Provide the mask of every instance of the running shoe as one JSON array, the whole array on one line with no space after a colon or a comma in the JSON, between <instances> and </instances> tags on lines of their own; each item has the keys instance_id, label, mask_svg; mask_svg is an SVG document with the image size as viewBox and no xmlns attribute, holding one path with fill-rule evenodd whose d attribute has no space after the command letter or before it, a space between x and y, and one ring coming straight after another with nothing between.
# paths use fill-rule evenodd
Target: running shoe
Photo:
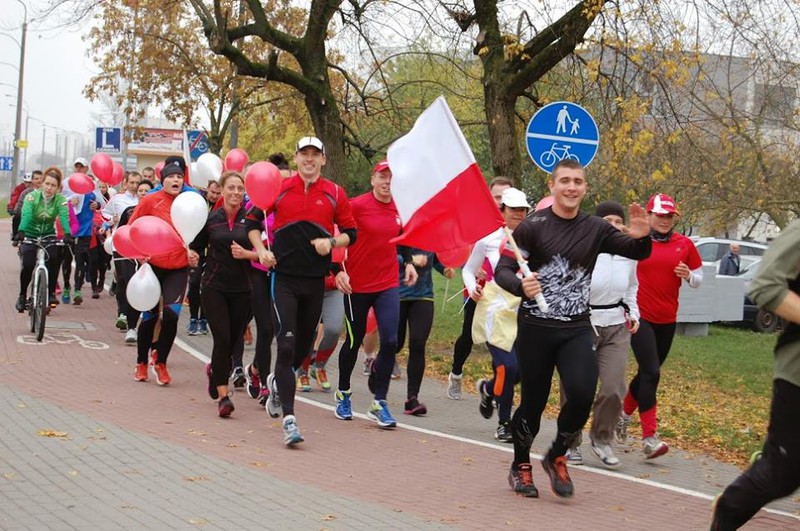
<instances>
[{"instance_id":1,"label":"running shoe","mask_svg":"<svg viewBox=\"0 0 800 531\"><path fill-rule=\"evenodd\" d=\"M498 424L498 426L494 436L496 440L501 441L499 442L509 443L513 442L513 436L509 421L505 421Z\"/></svg>"},{"instance_id":2,"label":"running shoe","mask_svg":"<svg viewBox=\"0 0 800 531\"><path fill-rule=\"evenodd\" d=\"M620 416L617 423L615 430L614 436L616 441L620 444L626 444L628 436L627 430L631 420L631 417L623 412Z\"/></svg>"},{"instance_id":3,"label":"running shoe","mask_svg":"<svg viewBox=\"0 0 800 531\"><path fill-rule=\"evenodd\" d=\"M124 340L126 344L136 344L138 339L138 334L136 329L132 327L132 329L127 330Z\"/></svg>"},{"instance_id":4,"label":"running shoe","mask_svg":"<svg viewBox=\"0 0 800 531\"><path fill-rule=\"evenodd\" d=\"M234 388L243 388L246 383L246 377L243 369L240 365L239 367L234 367L232 376Z\"/></svg>"},{"instance_id":5,"label":"running shoe","mask_svg":"<svg viewBox=\"0 0 800 531\"><path fill-rule=\"evenodd\" d=\"M301 434L294 415L287 415L284 419L283 423L284 439L285 446L293 446L304 441L303 437Z\"/></svg>"},{"instance_id":6,"label":"running shoe","mask_svg":"<svg viewBox=\"0 0 800 531\"><path fill-rule=\"evenodd\" d=\"M368 376L371 374L372 365L374 361L374 357L367 356L364 361L363 370L363 375Z\"/></svg>"},{"instance_id":7,"label":"running shoe","mask_svg":"<svg viewBox=\"0 0 800 531\"><path fill-rule=\"evenodd\" d=\"M592 441L591 446L593 452L607 468L617 468L620 463L619 459L614 454L613 450L609 444L599 444Z\"/></svg>"},{"instance_id":8,"label":"running shoe","mask_svg":"<svg viewBox=\"0 0 800 531\"><path fill-rule=\"evenodd\" d=\"M426 406L422 403L418 401L417 397L411 397L405 402L404 407L404 414L418 416L422 416L427 414L427 410Z\"/></svg>"},{"instance_id":9,"label":"running shoe","mask_svg":"<svg viewBox=\"0 0 800 531\"><path fill-rule=\"evenodd\" d=\"M269 390L269 397L266 403L266 409L270 417L275 418L279 417L282 412L281 404L277 389L277 385L274 373L271 373L267 378L267 386Z\"/></svg>"},{"instance_id":10,"label":"running shoe","mask_svg":"<svg viewBox=\"0 0 800 531\"><path fill-rule=\"evenodd\" d=\"M213 382L212 373L212 369L211 364L206 364L205 370L208 382L208 388L207 386L208 393L211 399L216 400L219 398L219 395L217 387ZM221 402L220 405L221 408Z\"/></svg>"},{"instance_id":11,"label":"running shoe","mask_svg":"<svg viewBox=\"0 0 800 531\"><path fill-rule=\"evenodd\" d=\"M115 322L115 327L121 331L125 331L127 328L127 318L125 314L121 313L120 313L117 318Z\"/></svg>"},{"instance_id":12,"label":"running shoe","mask_svg":"<svg viewBox=\"0 0 800 531\"><path fill-rule=\"evenodd\" d=\"M488 392L489 382L485 379L480 379L477 384L480 395L479 411L485 419L489 419L492 417L494 410L494 403L493 396Z\"/></svg>"},{"instance_id":13,"label":"running shoe","mask_svg":"<svg viewBox=\"0 0 800 531\"><path fill-rule=\"evenodd\" d=\"M305 373L298 371L297 385L297 389L303 392L311 392L311 387L309 375Z\"/></svg>"},{"instance_id":14,"label":"running shoe","mask_svg":"<svg viewBox=\"0 0 800 531\"><path fill-rule=\"evenodd\" d=\"M552 462L546 455L541 462L543 468L550 478L551 488L554 494L559 497L565 498L569 498L573 496L574 490L572 482L567 470L567 461L565 456L557 456Z\"/></svg>"},{"instance_id":15,"label":"running shoe","mask_svg":"<svg viewBox=\"0 0 800 531\"><path fill-rule=\"evenodd\" d=\"M582 453L579 447L572 449L568 449L565 456L567 461L569 465L575 466L579 466L584 464Z\"/></svg>"},{"instance_id":16,"label":"running shoe","mask_svg":"<svg viewBox=\"0 0 800 531\"><path fill-rule=\"evenodd\" d=\"M61 301L61 302L65 304L69 304L71 299L70 294L70 290L69 288L62 290Z\"/></svg>"},{"instance_id":17,"label":"running shoe","mask_svg":"<svg viewBox=\"0 0 800 531\"><path fill-rule=\"evenodd\" d=\"M234 404L228 396L224 396L219 402L218 407L218 413L219 417L224 418L230 417L230 416L235 409Z\"/></svg>"},{"instance_id":18,"label":"running shoe","mask_svg":"<svg viewBox=\"0 0 800 531\"><path fill-rule=\"evenodd\" d=\"M462 380L462 375L456 375L451 372L448 377L448 385L447 394L448 398L455 400L462 400L462 392L461 388Z\"/></svg>"},{"instance_id":19,"label":"running shoe","mask_svg":"<svg viewBox=\"0 0 800 531\"><path fill-rule=\"evenodd\" d=\"M156 364L158 357L157 351L153 348L150 353L149 362L149 366L152 367Z\"/></svg>"},{"instance_id":20,"label":"running shoe","mask_svg":"<svg viewBox=\"0 0 800 531\"><path fill-rule=\"evenodd\" d=\"M49 303L49 308L52 309L56 308L59 304L60 304L58 299L55 295L51 293L48 297ZM32 300L30 297L28 300L28 305L32 304ZM49 316L49 312L48 310L48 314Z\"/></svg>"},{"instance_id":21,"label":"running shoe","mask_svg":"<svg viewBox=\"0 0 800 531\"><path fill-rule=\"evenodd\" d=\"M654 435L643 439L643 452L646 459L654 459L667 453L669 449L668 445L664 442L660 441L658 437Z\"/></svg>"},{"instance_id":22,"label":"running shoe","mask_svg":"<svg viewBox=\"0 0 800 531\"><path fill-rule=\"evenodd\" d=\"M139 363L136 365L134 377L135 381L144 382L148 381L148 367L146 363Z\"/></svg>"},{"instance_id":23,"label":"running shoe","mask_svg":"<svg viewBox=\"0 0 800 531\"><path fill-rule=\"evenodd\" d=\"M244 371L244 375L246 380L246 386L247 392L250 397L254 399L258 398L260 393L261 388L260 384L260 380L258 375L253 373L253 368L251 363L245 367Z\"/></svg>"},{"instance_id":24,"label":"running shoe","mask_svg":"<svg viewBox=\"0 0 800 531\"><path fill-rule=\"evenodd\" d=\"M73 300L72 299L73 305L78 305L82 304L83 300L82 295L80 290L75 290Z\"/></svg>"},{"instance_id":25,"label":"running shoe","mask_svg":"<svg viewBox=\"0 0 800 531\"><path fill-rule=\"evenodd\" d=\"M171 378L168 371L165 363L155 363L152 368L158 385L165 386L171 384Z\"/></svg>"},{"instance_id":26,"label":"running shoe","mask_svg":"<svg viewBox=\"0 0 800 531\"><path fill-rule=\"evenodd\" d=\"M316 367L312 365L310 375L312 377L316 380L318 387L324 392L329 392L331 389L331 385L327 377L326 369L323 367Z\"/></svg>"},{"instance_id":27,"label":"running shoe","mask_svg":"<svg viewBox=\"0 0 800 531\"><path fill-rule=\"evenodd\" d=\"M209 332L206 319L199 319L197 325L197 334L204 335L208 335Z\"/></svg>"},{"instance_id":28,"label":"running shoe","mask_svg":"<svg viewBox=\"0 0 800 531\"><path fill-rule=\"evenodd\" d=\"M258 397L258 402L260 406L265 407L269 398L270 393L268 388L266 386L262 387L261 386Z\"/></svg>"},{"instance_id":29,"label":"running shoe","mask_svg":"<svg viewBox=\"0 0 800 531\"><path fill-rule=\"evenodd\" d=\"M15 309L20 313L24 313L24 312L26 308L26 299L25 295L20 295L17 300L15 305Z\"/></svg>"},{"instance_id":30,"label":"running shoe","mask_svg":"<svg viewBox=\"0 0 800 531\"><path fill-rule=\"evenodd\" d=\"M91 298L94 299L99 299L100 293L101 292L96 289L93 289L92 292Z\"/></svg>"},{"instance_id":31,"label":"running shoe","mask_svg":"<svg viewBox=\"0 0 800 531\"><path fill-rule=\"evenodd\" d=\"M387 429L396 427L396 421L392 416L388 408L387 400L373 400L368 410L367 415L368 418L377 422L380 427Z\"/></svg>"},{"instance_id":32,"label":"running shoe","mask_svg":"<svg viewBox=\"0 0 800 531\"><path fill-rule=\"evenodd\" d=\"M197 335L198 331L198 320L195 318L190 318L189 325L188 323L187 329L187 333L190 337L191 336Z\"/></svg>"},{"instance_id":33,"label":"running shoe","mask_svg":"<svg viewBox=\"0 0 800 531\"><path fill-rule=\"evenodd\" d=\"M335 417L341 420L352 420L353 416L352 411L351 397L352 391L343 391L337 390L334 395L336 408L335 409Z\"/></svg>"},{"instance_id":34,"label":"running shoe","mask_svg":"<svg viewBox=\"0 0 800 531\"><path fill-rule=\"evenodd\" d=\"M515 493L525 497L538 498L539 495L538 490L534 484L532 476L532 467L530 463L523 463L516 466L512 463L508 477L508 482L510 486Z\"/></svg>"},{"instance_id":35,"label":"running shoe","mask_svg":"<svg viewBox=\"0 0 800 531\"><path fill-rule=\"evenodd\" d=\"M395 364L391 374L391 379L400 379L402 375L401 370L399 363L395 362Z\"/></svg>"}]
</instances>

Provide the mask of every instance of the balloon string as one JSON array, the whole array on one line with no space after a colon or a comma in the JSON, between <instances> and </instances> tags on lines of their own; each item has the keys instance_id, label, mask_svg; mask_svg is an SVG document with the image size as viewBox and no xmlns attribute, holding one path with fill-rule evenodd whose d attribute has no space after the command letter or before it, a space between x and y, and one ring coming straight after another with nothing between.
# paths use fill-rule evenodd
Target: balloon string
<instances>
[{"instance_id":1,"label":"balloon string","mask_svg":"<svg viewBox=\"0 0 800 531\"><path fill-rule=\"evenodd\" d=\"M270 240L269 235L269 227L267 221L267 213L266 209L263 210L264 218L264 224L265 232L267 236L266 241L267 239L267 250L271 252Z\"/></svg>"}]
</instances>

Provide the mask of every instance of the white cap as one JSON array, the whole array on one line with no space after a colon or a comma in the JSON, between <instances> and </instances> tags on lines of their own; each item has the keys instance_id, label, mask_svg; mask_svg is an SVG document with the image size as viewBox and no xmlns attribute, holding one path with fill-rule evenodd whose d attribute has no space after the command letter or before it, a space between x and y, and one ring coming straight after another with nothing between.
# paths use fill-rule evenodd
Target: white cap
<instances>
[{"instance_id":1,"label":"white cap","mask_svg":"<svg viewBox=\"0 0 800 531\"><path fill-rule=\"evenodd\" d=\"M23 175L22 180L22 182L29 183L27 182L32 182L32 174L31 172L27 172Z\"/></svg>"},{"instance_id":2,"label":"white cap","mask_svg":"<svg viewBox=\"0 0 800 531\"><path fill-rule=\"evenodd\" d=\"M73 166L79 164L88 168L89 164L88 160L82 157L77 157L73 163Z\"/></svg>"},{"instance_id":3,"label":"white cap","mask_svg":"<svg viewBox=\"0 0 800 531\"><path fill-rule=\"evenodd\" d=\"M531 208L527 201L525 193L515 188L511 187L505 189L502 194L501 204L510 208Z\"/></svg>"},{"instance_id":4,"label":"white cap","mask_svg":"<svg viewBox=\"0 0 800 531\"><path fill-rule=\"evenodd\" d=\"M316 137L311 136L307 136L302 138L298 141L296 151L298 152L302 149L309 146L314 147L321 151L324 155L325 151L324 145L321 140Z\"/></svg>"}]
</instances>

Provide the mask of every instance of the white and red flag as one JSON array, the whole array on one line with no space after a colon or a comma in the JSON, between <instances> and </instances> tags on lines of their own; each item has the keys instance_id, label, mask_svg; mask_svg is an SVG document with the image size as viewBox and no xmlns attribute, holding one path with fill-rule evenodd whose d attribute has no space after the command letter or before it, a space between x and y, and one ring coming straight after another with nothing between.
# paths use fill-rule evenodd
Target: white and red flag
<instances>
[{"instance_id":1,"label":"white and red flag","mask_svg":"<svg viewBox=\"0 0 800 531\"><path fill-rule=\"evenodd\" d=\"M450 250L472 244L503 225L503 219L490 193L485 180L470 148L444 98L439 96L419 117L410 132L396 141L389 147L387 156L392 173L391 193L403 224L403 234L391 241L434 252Z\"/></svg>"}]
</instances>

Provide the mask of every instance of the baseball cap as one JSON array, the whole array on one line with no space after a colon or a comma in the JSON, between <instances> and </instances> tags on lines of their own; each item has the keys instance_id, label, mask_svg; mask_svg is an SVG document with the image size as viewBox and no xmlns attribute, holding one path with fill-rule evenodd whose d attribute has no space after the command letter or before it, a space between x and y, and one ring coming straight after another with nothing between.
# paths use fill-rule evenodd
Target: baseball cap
<instances>
[{"instance_id":1,"label":"baseball cap","mask_svg":"<svg viewBox=\"0 0 800 531\"><path fill-rule=\"evenodd\" d=\"M88 167L89 163L87 159L82 157L77 157L73 163L73 166L79 164L83 166Z\"/></svg>"},{"instance_id":2,"label":"baseball cap","mask_svg":"<svg viewBox=\"0 0 800 531\"><path fill-rule=\"evenodd\" d=\"M29 183L27 182L32 182L32 174L31 172L27 172L23 175L22 180L22 182Z\"/></svg>"},{"instance_id":3,"label":"baseball cap","mask_svg":"<svg viewBox=\"0 0 800 531\"><path fill-rule=\"evenodd\" d=\"M314 147L321 151L325 155L325 149L323 144L321 140L316 137L311 136L307 136L300 139L297 144L296 152L297 152L304 148L309 146Z\"/></svg>"},{"instance_id":4,"label":"baseball cap","mask_svg":"<svg viewBox=\"0 0 800 531\"><path fill-rule=\"evenodd\" d=\"M646 207L647 212L651 212L657 214L679 214L675 200L667 194L657 193L650 198Z\"/></svg>"},{"instance_id":5,"label":"baseball cap","mask_svg":"<svg viewBox=\"0 0 800 531\"><path fill-rule=\"evenodd\" d=\"M389 169L389 165L388 160L384 159L377 163L374 168L372 172L373 174Z\"/></svg>"},{"instance_id":6,"label":"baseball cap","mask_svg":"<svg viewBox=\"0 0 800 531\"><path fill-rule=\"evenodd\" d=\"M531 208L527 201L525 193L520 190L513 187L505 189L502 193L501 204L510 208Z\"/></svg>"}]
</instances>

